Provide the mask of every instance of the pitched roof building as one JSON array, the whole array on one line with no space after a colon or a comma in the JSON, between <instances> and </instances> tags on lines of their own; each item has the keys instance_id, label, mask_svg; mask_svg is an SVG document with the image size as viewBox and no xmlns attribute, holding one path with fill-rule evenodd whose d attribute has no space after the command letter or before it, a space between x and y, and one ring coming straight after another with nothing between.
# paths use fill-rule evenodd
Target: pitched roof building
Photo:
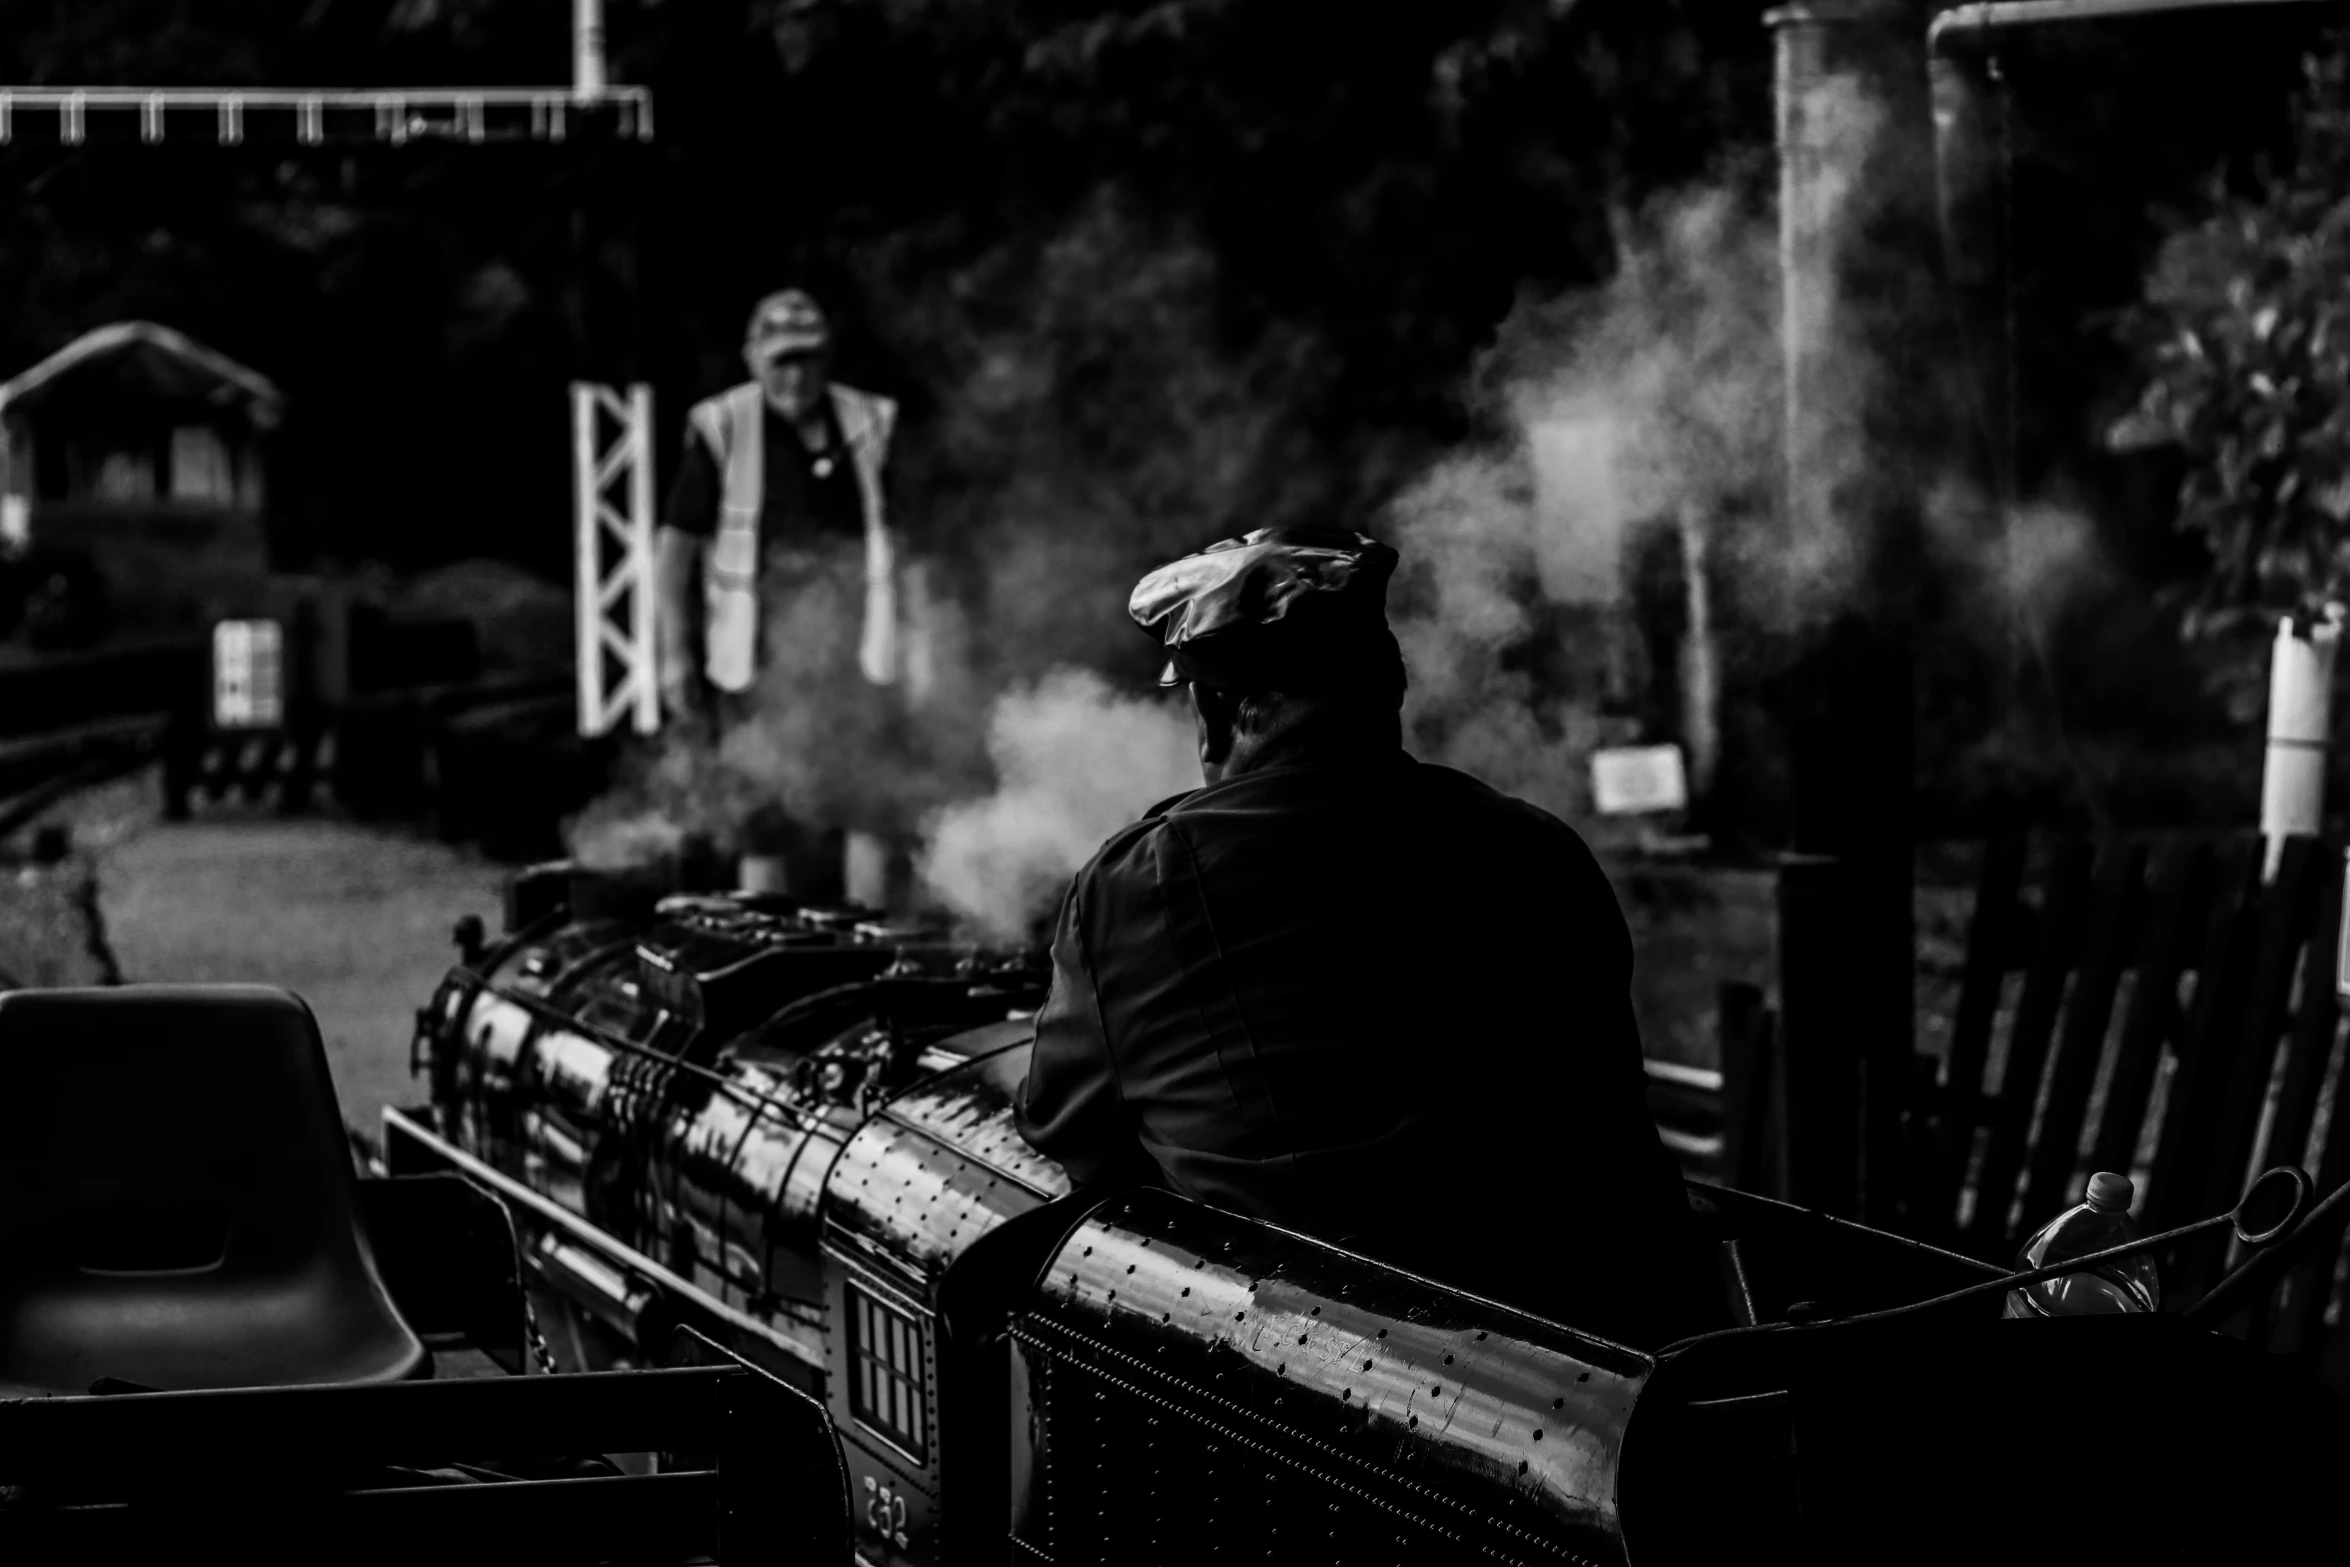
<instances>
[{"instance_id":1,"label":"pitched roof building","mask_svg":"<svg viewBox=\"0 0 2350 1567\"><path fill-rule=\"evenodd\" d=\"M87 557L118 613L134 621L181 621L200 615L207 600L267 574L267 437L283 422L284 396L269 378L167 326L127 320L96 328L0 385L0 553L37 547Z\"/></svg>"}]
</instances>

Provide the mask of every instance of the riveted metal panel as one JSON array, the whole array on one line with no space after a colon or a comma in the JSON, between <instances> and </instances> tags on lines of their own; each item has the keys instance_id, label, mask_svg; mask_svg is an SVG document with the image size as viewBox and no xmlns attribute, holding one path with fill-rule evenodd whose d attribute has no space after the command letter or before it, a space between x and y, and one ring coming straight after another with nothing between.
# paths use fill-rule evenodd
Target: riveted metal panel
<instances>
[{"instance_id":1,"label":"riveted metal panel","mask_svg":"<svg viewBox=\"0 0 2350 1567\"><path fill-rule=\"evenodd\" d=\"M1033 1022L999 1024L949 1041L967 1051L968 1058L889 1101L886 1112L892 1120L921 1130L1047 1198L1064 1195L1071 1187L1061 1166L1032 1149L1018 1132L1014 1107L1027 1072L1033 1041Z\"/></svg>"},{"instance_id":2,"label":"riveted metal panel","mask_svg":"<svg viewBox=\"0 0 2350 1567\"><path fill-rule=\"evenodd\" d=\"M962 1246L1002 1217L988 1202L1000 1187L1003 1197L1024 1207L1035 1202L1033 1196L924 1133L877 1116L851 1138L834 1165L826 1197L826 1237L845 1252L888 1275L927 1302L934 1300L936 1282Z\"/></svg>"},{"instance_id":3,"label":"riveted metal panel","mask_svg":"<svg viewBox=\"0 0 2350 1567\"><path fill-rule=\"evenodd\" d=\"M1034 1391L1035 1494L1020 1538L1053 1561L1134 1559L1256 1540L1279 1541L1278 1560L1608 1561L1622 1557L1616 1491L1624 1427L1651 1365L1642 1355L1155 1191L1121 1200L1074 1231L1049 1268L1036 1305L1015 1328L1022 1364Z\"/></svg>"},{"instance_id":4,"label":"riveted metal panel","mask_svg":"<svg viewBox=\"0 0 2350 1567\"><path fill-rule=\"evenodd\" d=\"M851 1137L833 1167L826 1196L826 1234L831 1244L894 1277L925 1300L934 1302L937 1283L957 1257L987 1230L1070 1189L1065 1173L1021 1142L1013 1118L1011 1093L1025 1072L1028 1050L1023 1044L966 1062L902 1094Z\"/></svg>"}]
</instances>

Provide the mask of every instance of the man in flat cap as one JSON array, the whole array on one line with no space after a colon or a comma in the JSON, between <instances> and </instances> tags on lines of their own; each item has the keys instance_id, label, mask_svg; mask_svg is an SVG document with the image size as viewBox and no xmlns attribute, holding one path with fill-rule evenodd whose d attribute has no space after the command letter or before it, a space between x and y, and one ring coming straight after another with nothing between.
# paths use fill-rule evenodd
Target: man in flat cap
<instances>
[{"instance_id":1,"label":"man in flat cap","mask_svg":"<svg viewBox=\"0 0 2350 1567\"><path fill-rule=\"evenodd\" d=\"M1162 804L1110 840L1072 882L1054 937L1054 974L1019 1112L1024 1136L1085 1184L1139 1178L1578 1325L1649 1345L1688 1330L1696 1314L1690 1211L1678 1169L1651 1121L1631 996L1632 943L1610 886L1578 834L1543 810L1404 752L1399 718L1407 675L1383 607L1396 552L1360 534L1303 530L1234 539L1154 572L1134 590L1129 613L1169 651L1162 684L1188 686L1206 786Z\"/></svg>"},{"instance_id":2,"label":"man in flat cap","mask_svg":"<svg viewBox=\"0 0 2350 1567\"><path fill-rule=\"evenodd\" d=\"M853 629L800 627L802 638L829 636L843 643L835 661L874 688L898 684L904 660L896 541L886 513L883 478L896 411L893 401L830 380L831 327L814 298L795 288L768 295L752 310L742 354L753 378L696 404L688 415L686 448L656 536L657 629L663 706L671 718L727 726L746 717L775 650L778 613L803 595L823 563L853 561ZM835 823L798 824L784 831L801 878L836 879L841 846ZM794 647L799 665L821 667L833 651ZM837 887L801 885L790 890L831 896ZM763 698L789 702L792 692Z\"/></svg>"}]
</instances>

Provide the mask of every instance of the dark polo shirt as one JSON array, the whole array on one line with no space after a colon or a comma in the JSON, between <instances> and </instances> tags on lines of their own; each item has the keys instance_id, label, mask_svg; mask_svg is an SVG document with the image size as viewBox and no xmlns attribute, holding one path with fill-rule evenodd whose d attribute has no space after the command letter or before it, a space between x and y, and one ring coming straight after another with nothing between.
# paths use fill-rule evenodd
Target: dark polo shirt
<instances>
[{"instance_id":1,"label":"dark polo shirt","mask_svg":"<svg viewBox=\"0 0 2350 1567\"><path fill-rule=\"evenodd\" d=\"M804 547L821 540L861 541L864 532L863 489L829 399L822 410L829 440L822 456L811 453L792 424L769 405L763 405L761 421L763 492L759 527L765 548ZM724 493L724 476L719 463L699 434L689 427L680 464L661 519L664 526L705 539L717 530Z\"/></svg>"},{"instance_id":2,"label":"dark polo shirt","mask_svg":"<svg viewBox=\"0 0 2350 1567\"><path fill-rule=\"evenodd\" d=\"M1137 1174L1218 1206L1319 1236L1575 1324L1642 1341L1663 1337L1656 1302L1684 1286L1689 1213L1677 1167L1650 1120L1630 989L1632 943L1610 885L1578 834L1547 812L1398 751L1385 758L1274 764L1174 798L1110 840L1073 881L1055 934L1053 991L1041 1015L1020 1117L1025 1136L1084 1182Z\"/></svg>"}]
</instances>

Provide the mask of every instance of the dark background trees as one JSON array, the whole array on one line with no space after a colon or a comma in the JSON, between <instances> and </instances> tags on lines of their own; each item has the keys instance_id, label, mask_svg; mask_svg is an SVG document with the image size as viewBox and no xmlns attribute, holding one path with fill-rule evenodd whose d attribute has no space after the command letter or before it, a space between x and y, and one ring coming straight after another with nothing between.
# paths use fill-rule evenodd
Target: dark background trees
<instances>
[{"instance_id":1,"label":"dark background trees","mask_svg":"<svg viewBox=\"0 0 2350 1567\"><path fill-rule=\"evenodd\" d=\"M665 478L688 402L735 379L742 314L760 292L791 281L817 289L842 321L842 374L908 405L896 483L899 518L960 572L969 606L1028 662L1140 663L1110 617L1068 615L1071 594L1233 529L1310 514L1372 519L1442 454L1509 436L1493 382L1520 362L1507 332L1618 273L1625 220L1652 197L1739 170L1767 190L1771 51L1760 0L1411 0L1370 10L1318 0L607 0L613 78L653 89L659 136L649 147L410 147L302 153L252 148L0 149L0 371L9 374L93 325L131 315L164 320L265 371L288 391L286 561L416 568L486 554L562 583L569 549L568 379L640 374L654 383ZM2136 389L2109 314L2132 297L2161 237L2159 203L2201 212L2200 177L2288 146L2294 36L2233 48L2229 72L2209 72L2213 41L2133 28L2086 31L2031 72L2015 61L2018 336L2026 487L2089 519L2096 569L2043 604L2052 675L2024 696L2057 722L1988 741L1954 795L2013 790L2060 814L2139 776L2145 737L2234 741L2175 700L2185 666L2144 656L2173 637L2153 590L2205 569L2194 543L2168 543L2173 469L2099 454L2098 432ZM569 73L567 0L0 0L0 81L340 85L562 83ZM1972 712L1937 755L1978 745ZM2065 761L2066 730L2107 760Z\"/></svg>"},{"instance_id":2,"label":"dark background trees","mask_svg":"<svg viewBox=\"0 0 2350 1567\"><path fill-rule=\"evenodd\" d=\"M1427 451L1469 429L1468 369L1517 295L1586 283L1609 269L1608 210L1767 135L1767 41L1757 4L1504 0L1359 9L1330 3L978 3L974 0L610 0L612 77L654 89L660 135L650 148L416 146L309 154L189 147L0 153L0 366L21 367L86 327L129 315L163 319L266 371L291 395L297 554L421 563L496 554L560 578L568 545L564 380L636 354L657 390L666 459L685 403L733 379L742 312L765 289L799 280L830 298L845 324L842 373L909 402L908 522L973 527L1013 489L1104 513L1134 512L1198 536L1315 507L1372 505ZM0 78L21 83L417 85L559 83L568 77L568 7L560 0L102 0L78 4L0 2Z\"/></svg>"}]
</instances>

